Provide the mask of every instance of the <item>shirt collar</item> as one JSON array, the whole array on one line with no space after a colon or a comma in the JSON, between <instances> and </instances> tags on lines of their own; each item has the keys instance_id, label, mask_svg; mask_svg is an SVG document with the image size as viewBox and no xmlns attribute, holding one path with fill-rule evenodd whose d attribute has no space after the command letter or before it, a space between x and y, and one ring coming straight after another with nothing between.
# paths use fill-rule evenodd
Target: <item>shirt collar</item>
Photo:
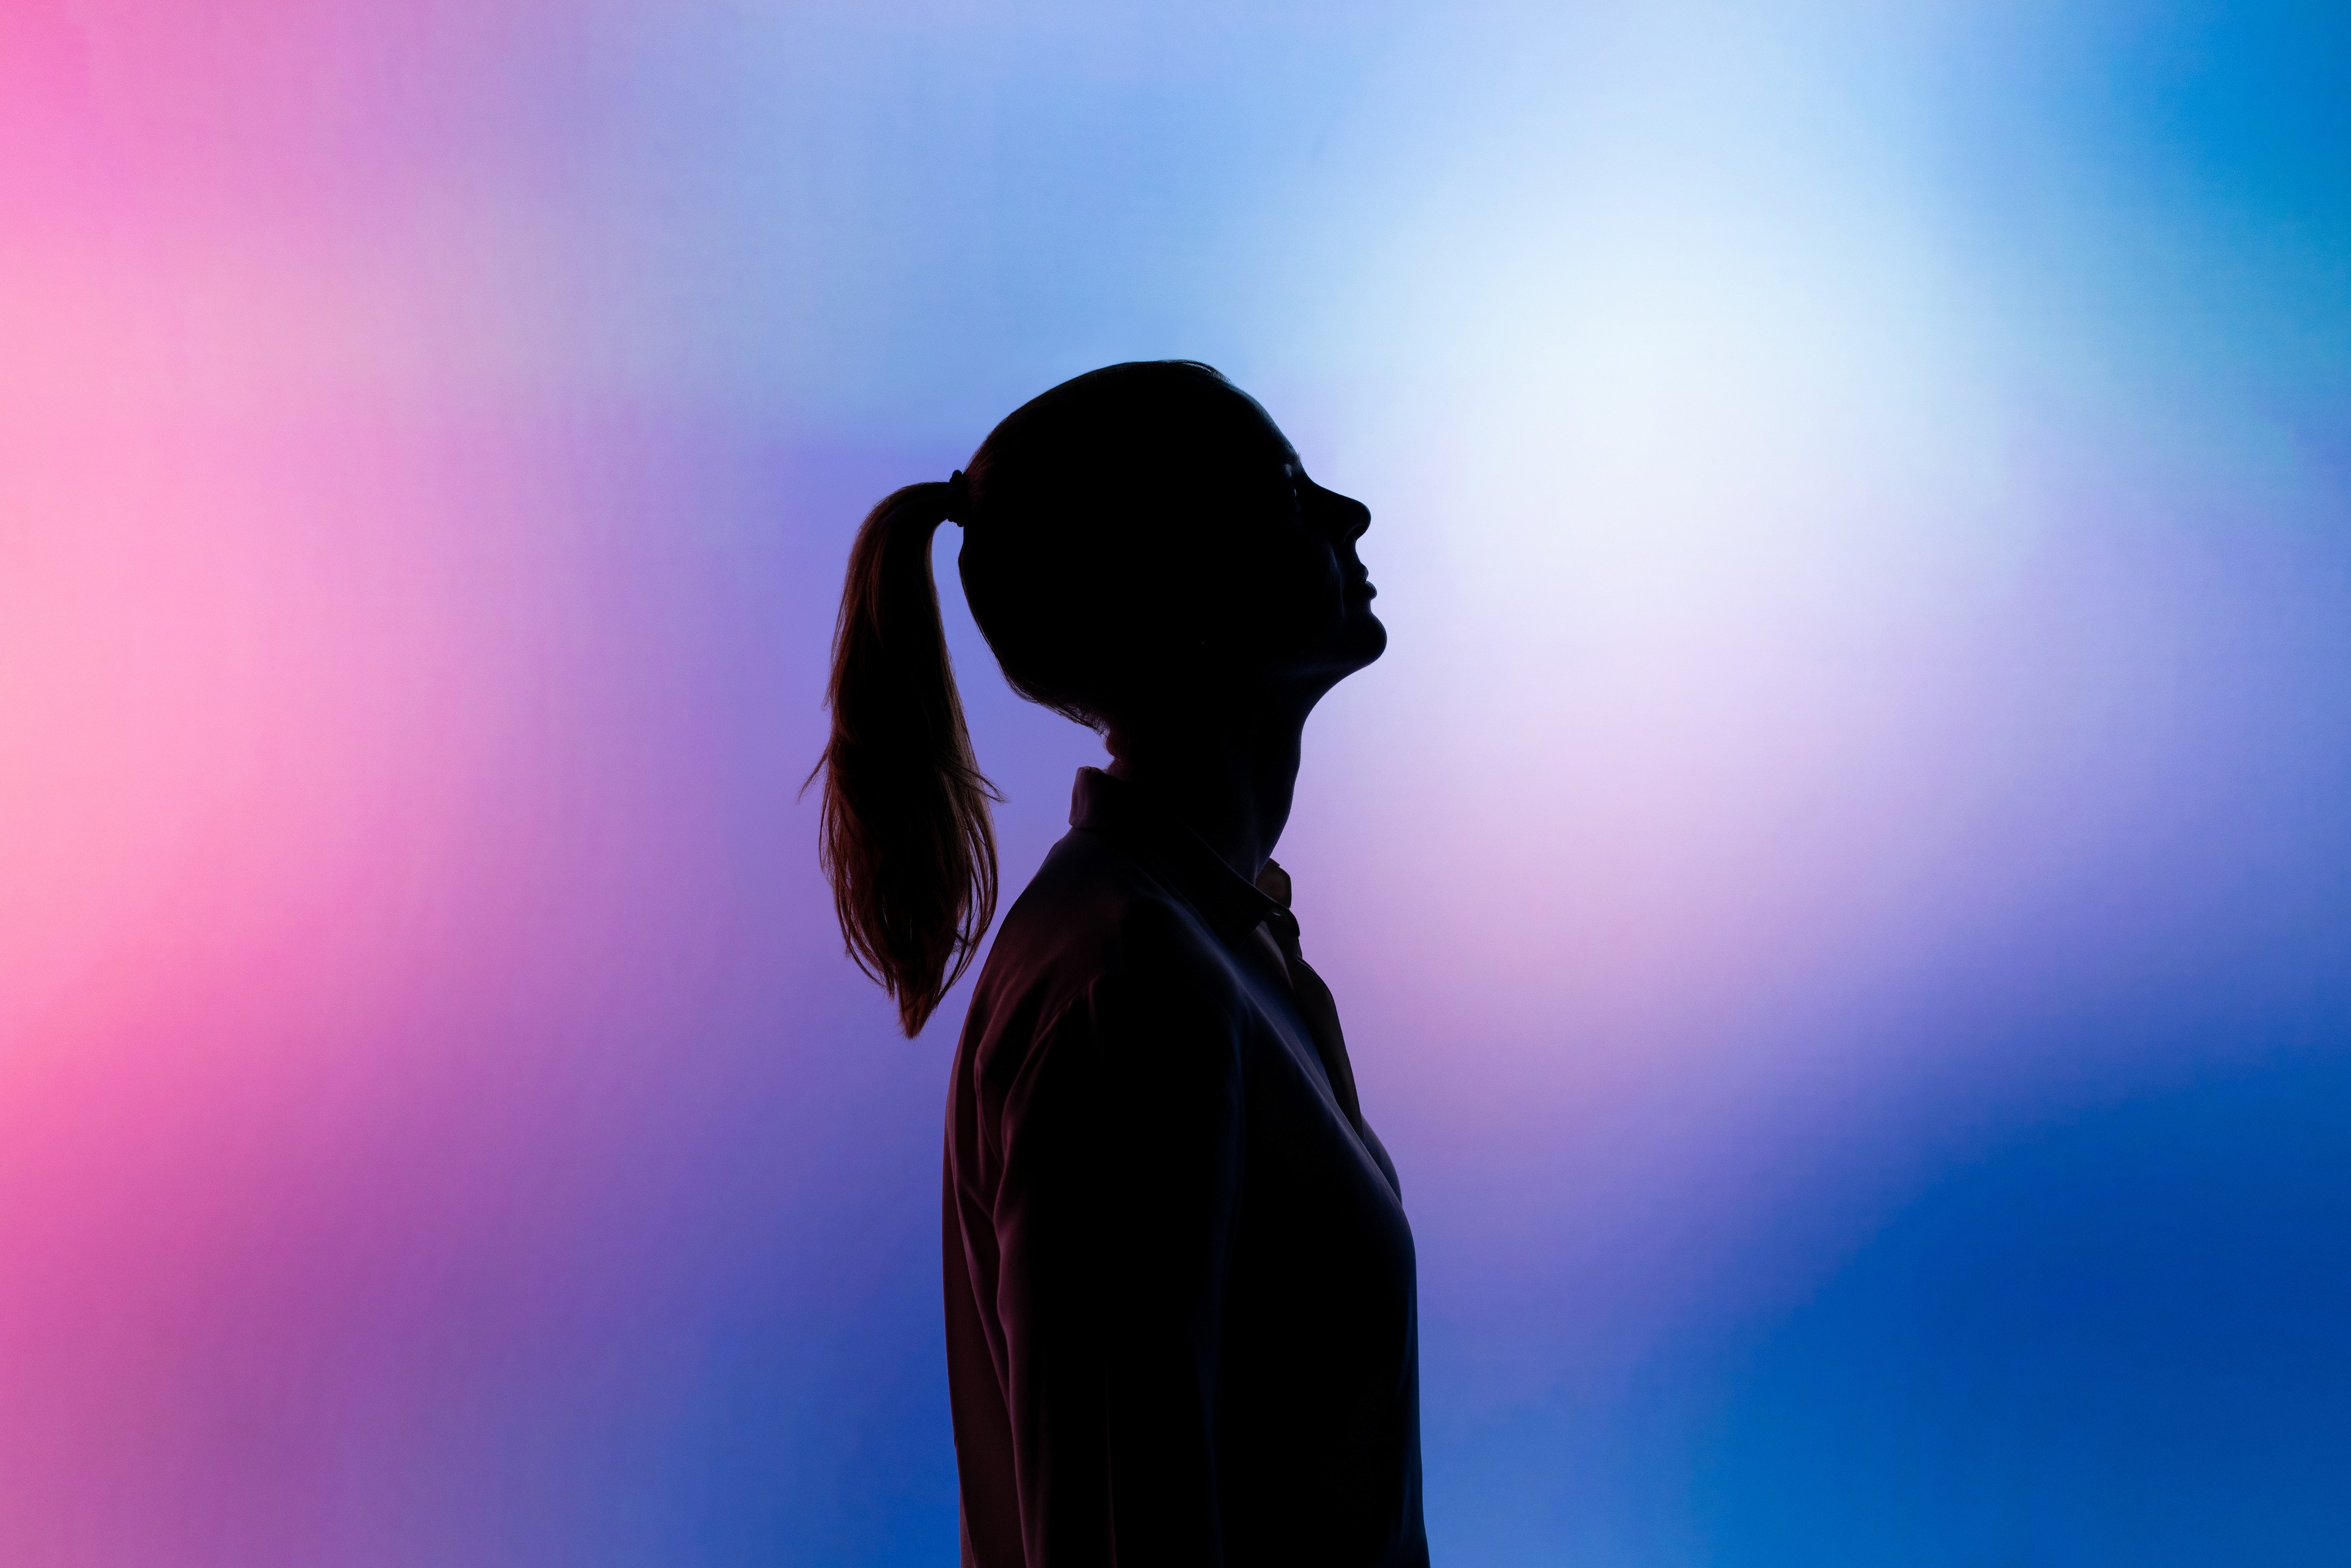
<instances>
[{"instance_id":1,"label":"shirt collar","mask_svg":"<svg viewBox=\"0 0 2351 1568\"><path fill-rule=\"evenodd\" d=\"M1283 904L1238 874L1197 836L1137 785L1090 766L1079 768L1074 786L1071 816L1071 827L1113 838L1141 854L1197 910L1222 941L1238 942Z\"/></svg>"}]
</instances>

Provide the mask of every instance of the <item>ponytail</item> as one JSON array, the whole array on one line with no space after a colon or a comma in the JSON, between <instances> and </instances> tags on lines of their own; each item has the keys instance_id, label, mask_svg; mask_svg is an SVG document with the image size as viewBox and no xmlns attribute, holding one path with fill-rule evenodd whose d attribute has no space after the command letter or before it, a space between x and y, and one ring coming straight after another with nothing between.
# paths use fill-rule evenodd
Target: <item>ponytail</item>
<instances>
[{"instance_id":1,"label":"ponytail","mask_svg":"<svg viewBox=\"0 0 2351 1568\"><path fill-rule=\"evenodd\" d=\"M833 887L838 918L851 956L895 998L905 1035L914 1037L970 963L994 914L998 865L987 801L1001 799L977 769L954 679L931 567L931 547L937 527L960 509L967 495L959 474L955 483L915 484L891 494L869 514L853 541L835 635L828 695L832 730L821 762L820 861Z\"/></svg>"}]
</instances>

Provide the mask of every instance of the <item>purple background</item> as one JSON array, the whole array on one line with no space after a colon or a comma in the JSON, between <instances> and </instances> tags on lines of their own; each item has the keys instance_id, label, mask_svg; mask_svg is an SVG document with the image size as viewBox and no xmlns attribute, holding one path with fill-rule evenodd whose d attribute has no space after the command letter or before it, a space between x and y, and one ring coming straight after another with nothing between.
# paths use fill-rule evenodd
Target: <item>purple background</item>
<instances>
[{"instance_id":1,"label":"purple background","mask_svg":"<svg viewBox=\"0 0 2351 1568\"><path fill-rule=\"evenodd\" d=\"M958 997L914 1043L840 954L800 784L820 745L822 662L849 535L881 493L956 467L998 416L1063 376L1123 357L1205 357L1261 396L1322 481L1365 499L1392 653L1325 704L1286 841L1310 951L1342 997L1367 1106L1403 1169L1421 1249L1429 1529L1446 1564L2334 1564L2351 1528L2351 31L2335 8L2276 4L1101 5L0 0L0 1559L34 1568L946 1563L955 1544L935 1239L940 1108ZM1091 737L1008 696L949 587L949 622L1015 887L1056 835Z\"/></svg>"}]
</instances>

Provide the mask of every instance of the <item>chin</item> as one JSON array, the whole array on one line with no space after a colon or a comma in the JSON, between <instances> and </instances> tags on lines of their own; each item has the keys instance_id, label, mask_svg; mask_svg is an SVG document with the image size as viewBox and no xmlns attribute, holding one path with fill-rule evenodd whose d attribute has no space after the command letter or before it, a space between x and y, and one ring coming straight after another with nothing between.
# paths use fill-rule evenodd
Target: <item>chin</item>
<instances>
[{"instance_id":1,"label":"chin","mask_svg":"<svg viewBox=\"0 0 2351 1568\"><path fill-rule=\"evenodd\" d=\"M1311 634L1269 658L1260 666L1280 682L1305 681L1319 693L1327 691L1332 685L1380 658L1387 644L1387 629L1371 611L1366 598L1350 597L1336 617L1323 620Z\"/></svg>"},{"instance_id":2,"label":"chin","mask_svg":"<svg viewBox=\"0 0 2351 1568\"><path fill-rule=\"evenodd\" d=\"M1343 637L1349 669L1361 668L1377 660L1387 647L1388 634L1383 622L1373 613L1367 601L1352 607Z\"/></svg>"}]
</instances>

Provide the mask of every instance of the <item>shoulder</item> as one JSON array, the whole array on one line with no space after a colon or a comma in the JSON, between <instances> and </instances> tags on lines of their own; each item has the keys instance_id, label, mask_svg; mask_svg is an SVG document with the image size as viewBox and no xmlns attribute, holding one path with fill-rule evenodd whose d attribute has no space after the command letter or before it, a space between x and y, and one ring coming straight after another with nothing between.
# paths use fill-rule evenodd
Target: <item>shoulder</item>
<instances>
[{"instance_id":1,"label":"shoulder","mask_svg":"<svg viewBox=\"0 0 2351 1568\"><path fill-rule=\"evenodd\" d=\"M1003 920L974 991L964 1033L964 1050L987 1077L1017 1071L1042 1036L1072 1030L1095 1035L1184 1023L1195 1028L1233 1021L1242 1002L1230 955L1195 909L1120 842L1099 833L1074 830L1059 842Z\"/></svg>"}]
</instances>

